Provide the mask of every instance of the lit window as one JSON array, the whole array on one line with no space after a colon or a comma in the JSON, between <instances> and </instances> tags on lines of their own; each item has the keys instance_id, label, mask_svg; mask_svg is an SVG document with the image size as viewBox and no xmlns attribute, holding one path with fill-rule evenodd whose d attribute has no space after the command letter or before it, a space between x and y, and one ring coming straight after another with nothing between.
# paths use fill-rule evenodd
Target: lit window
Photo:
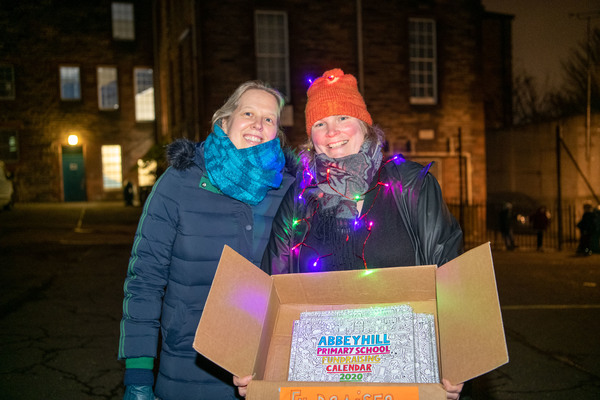
<instances>
[{"instance_id":1,"label":"lit window","mask_svg":"<svg viewBox=\"0 0 600 400\"><path fill-rule=\"evenodd\" d=\"M80 73L80 68L75 66L62 66L59 68L60 78L60 82L61 100L81 100Z\"/></svg>"},{"instance_id":2,"label":"lit window","mask_svg":"<svg viewBox=\"0 0 600 400\"><path fill-rule=\"evenodd\" d=\"M0 160L9 161L18 161L19 157L18 146L18 136L17 131L9 131L11 130L1 131L0 129Z\"/></svg>"},{"instance_id":3,"label":"lit window","mask_svg":"<svg viewBox=\"0 0 600 400\"><path fill-rule=\"evenodd\" d=\"M410 70L410 104L437 104L436 51L436 28L435 21L430 19L415 19L409 19L409 24L410 56L409 60Z\"/></svg>"},{"instance_id":4,"label":"lit window","mask_svg":"<svg viewBox=\"0 0 600 400\"><path fill-rule=\"evenodd\" d=\"M113 38L121 40L135 40L134 17L134 8L133 3L124 3L112 2L112 22Z\"/></svg>"},{"instance_id":5,"label":"lit window","mask_svg":"<svg viewBox=\"0 0 600 400\"><path fill-rule=\"evenodd\" d=\"M255 11L255 30L257 73L258 79L266 82L277 89L288 99L290 92L289 75L289 61L288 40L287 15L285 12L273 11Z\"/></svg>"},{"instance_id":6,"label":"lit window","mask_svg":"<svg viewBox=\"0 0 600 400\"><path fill-rule=\"evenodd\" d=\"M137 162L138 168L138 183L140 187L151 186L155 183L156 179L157 165L157 160L151 160L145 161L139 158Z\"/></svg>"},{"instance_id":7,"label":"lit window","mask_svg":"<svg viewBox=\"0 0 600 400\"><path fill-rule=\"evenodd\" d=\"M152 121L155 119L153 78L153 70L148 68L135 68L134 71L135 93L135 113L137 121Z\"/></svg>"},{"instance_id":8,"label":"lit window","mask_svg":"<svg viewBox=\"0 0 600 400\"><path fill-rule=\"evenodd\" d=\"M1 64L0 67L0 100L15 100L15 88L14 71L12 65Z\"/></svg>"},{"instance_id":9,"label":"lit window","mask_svg":"<svg viewBox=\"0 0 600 400\"><path fill-rule=\"evenodd\" d=\"M122 178L121 155L121 147L118 145L103 145L101 149L102 163L103 185L104 189L120 189L122 186Z\"/></svg>"},{"instance_id":10,"label":"lit window","mask_svg":"<svg viewBox=\"0 0 600 400\"><path fill-rule=\"evenodd\" d=\"M99 109L104 110L114 110L119 108L119 104L117 82L117 69L113 67L98 67L97 71L98 93Z\"/></svg>"}]
</instances>

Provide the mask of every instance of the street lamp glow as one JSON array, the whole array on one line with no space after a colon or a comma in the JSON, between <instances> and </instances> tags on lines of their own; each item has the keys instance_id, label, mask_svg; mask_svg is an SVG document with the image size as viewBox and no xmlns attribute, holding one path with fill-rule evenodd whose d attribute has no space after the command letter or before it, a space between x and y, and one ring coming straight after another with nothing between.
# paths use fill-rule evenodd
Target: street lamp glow
<instances>
[{"instance_id":1,"label":"street lamp glow","mask_svg":"<svg viewBox=\"0 0 600 400\"><path fill-rule=\"evenodd\" d=\"M68 136L68 144L73 146L78 144L78 136L73 134Z\"/></svg>"}]
</instances>

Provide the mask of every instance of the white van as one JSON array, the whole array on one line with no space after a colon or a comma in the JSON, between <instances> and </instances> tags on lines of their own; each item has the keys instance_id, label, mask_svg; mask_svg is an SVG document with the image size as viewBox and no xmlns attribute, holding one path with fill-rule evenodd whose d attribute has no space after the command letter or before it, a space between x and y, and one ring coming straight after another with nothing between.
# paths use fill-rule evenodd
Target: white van
<instances>
[{"instance_id":1,"label":"white van","mask_svg":"<svg viewBox=\"0 0 600 400\"><path fill-rule=\"evenodd\" d=\"M0 161L0 209L9 210L13 206L14 202L14 193L13 182L10 180L3 161Z\"/></svg>"}]
</instances>

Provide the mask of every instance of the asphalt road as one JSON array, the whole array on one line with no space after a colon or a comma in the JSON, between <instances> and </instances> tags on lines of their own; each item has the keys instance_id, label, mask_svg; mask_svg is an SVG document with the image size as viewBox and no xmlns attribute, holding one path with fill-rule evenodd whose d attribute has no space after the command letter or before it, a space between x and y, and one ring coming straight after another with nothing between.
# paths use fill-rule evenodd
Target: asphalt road
<instances>
[{"instance_id":1,"label":"asphalt road","mask_svg":"<svg viewBox=\"0 0 600 400\"><path fill-rule=\"evenodd\" d=\"M122 383L123 365L116 360L122 299L122 285L141 207L125 207L120 203L70 203L66 204L17 204L14 210L0 214L0 399L121 399L123 392ZM498 400L579 399L600 399L600 255L576 258L571 251L538 253L527 248L512 252L493 250L495 269L510 359L510 363L473 380L473 398Z\"/></svg>"}]
</instances>

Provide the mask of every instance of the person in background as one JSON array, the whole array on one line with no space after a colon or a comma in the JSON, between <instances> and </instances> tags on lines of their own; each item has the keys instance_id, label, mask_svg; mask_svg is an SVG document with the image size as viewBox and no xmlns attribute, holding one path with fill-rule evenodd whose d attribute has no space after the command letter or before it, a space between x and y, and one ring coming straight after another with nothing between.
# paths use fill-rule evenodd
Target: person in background
<instances>
[{"instance_id":1,"label":"person in background","mask_svg":"<svg viewBox=\"0 0 600 400\"><path fill-rule=\"evenodd\" d=\"M126 361L124 400L145 400L159 398L163 400L199 400L236 399L236 391L231 382L231 375L197 353L192 346L195 334L224 244L229 246L255 264L259 265L268 240L273 218L285 193L294 181L294 176L285 169L285 157L280 144L284 137L278 120L285 101L277 91L257 81L250 81L239 86L212 118L213 129L203 144L180 139L168 146L167 153L170 166L156 182L144 206L134 241L124 286L123 312L118 357ZM159 360L156 386L153 371L155 359Z\"/></svg>"},{"instance_id":2,"label":"person in background","mask_svg":"<svg viewBox=\"0 0 600 400\"><path fill-rule=\"evenodd\" d=\"M544 234L549 225L550 219L550 214L545 206L540 206L530 217L530 221L533 228L536 232L537 238L537 251L543 252L543 240Z\"/></svg>"},{"instance_id":3,"label":"person in background","mask_svg":"<svg viewBox=\"0 0 600 400\"><path fill-rule=\"evenodd\" d=\"M132 183L126 179L125 184L123 190L123 194L125 205L126 206L133 206L134 191Z\"/></svg>"},{"instance_id":4,"label":"person in background","mask_svg":"<svg viewBox=\"0 0 600 400\"><path fill-rule=\"evenodd\" d=\"M580 233L580 239L578 247L576 251L578 255L579 254L588 256L592 254L592 235L596 229L595 218L592 206L590 203L585 203L583 207L584 212L580 220L577 224L577 228L579 229Z\"/></svg>"},{"instance_id":5,"label":"person in background","mask_svg":"<svg viewBox=\"0 0 600 400\"><path fill-rule=\"evenodd\" d=\"M600 204L595 207L594 213L594 219L595 223L594 224L595 228L591 236L591 249L593 253L600 254Z\"/></svg>"},{"instance_id":6,"label":"person in background","mask_svg":"<svg viewBox=\"0 0 600 400\"><path fill-rule=\"evenodd\" d=\"M507 250L511 251L515 249L514 237L513 230L513 224L512 203L508 202L505 202L499 214L499 228Z\"/></svg>"},{"instance_id":7,"label":"person in background","mask_svg":"<svg viewBox=\"0 0 600 400\"><path fill-rule=\"evenodd\" d=\"M307 139L303 154L305 168L296 179L296 183L287 194L275 218L273 229L263 261L263 269L273 274L421 265L442 264L458 256L462 251L462 230L444 202L439 184L426 167L398 156L384 160L382 152L384 137L382 130L375 126L359 91L355 77L338 69L334 69L326 72L310 86L305 110ZM443 380L448 399L457 399L464 385ZM241 394L245 394L250 377L235 377L234 381Z\"/></svg>"}]
</instances>

